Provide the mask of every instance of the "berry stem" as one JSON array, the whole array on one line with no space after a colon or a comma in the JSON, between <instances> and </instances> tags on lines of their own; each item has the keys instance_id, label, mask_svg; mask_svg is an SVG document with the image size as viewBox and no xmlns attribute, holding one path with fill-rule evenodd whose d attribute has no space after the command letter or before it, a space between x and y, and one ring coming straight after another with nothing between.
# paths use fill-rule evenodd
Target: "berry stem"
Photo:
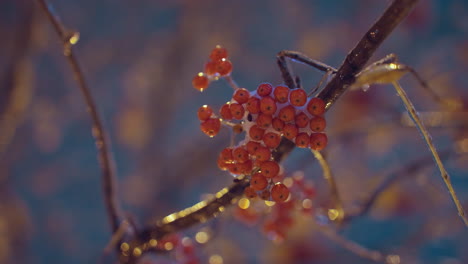
<instances>
[{"instance_id":1,"label":"berry stem","mask_svg":"<svg viewBox=\"0 0 468 264\"><path fill-rule=\"evenodd\" d=\"M235 91L239 89L239 87L230 75L226 76L224 78L233 89Z\"/></svg>"},{"instance_id":2,"label":"berry stem","mask_svg":"<svg viewBox=\"0 0 468 264\"><path fill-rule=\"evenodd\" d=\"M456 206L459 215L462 219L466 226L468 227L468 220L465 212L459 200L453 187L451 182L450 177L444 166L438 153L434 145L431 137L428 131L424 125L417 112L414 106L411 102L406 93L397 81L392 83L403 102L407 110L415 124L418 128L430 150L438 168L441 176Z\"/></svg>"}]
</instances>

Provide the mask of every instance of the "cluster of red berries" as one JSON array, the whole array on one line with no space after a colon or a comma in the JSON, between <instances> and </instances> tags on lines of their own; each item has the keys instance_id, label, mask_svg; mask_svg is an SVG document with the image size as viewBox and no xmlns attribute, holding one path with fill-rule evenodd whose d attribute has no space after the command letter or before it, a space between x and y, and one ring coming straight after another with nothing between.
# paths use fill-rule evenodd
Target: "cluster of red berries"
<instances>
[{"instance_id":1,"label":"cluster of red berries","mask_svg":"<svg viewBox=\"0 0 468 264\"><path fill-rule=\"evenodd\" d=\"M201 92L205 90L209 85L209 81L216 80L220 77L224 77L229 75L232 71L232 64L228 57L228 53L226 49L218 45L212 51L209 57L209 61L205 64L204 71L199 73L193 78L192 83L193 87Z\"/></svg>"},{"instance_id":2,"label":"cluster of red berries","mask_svg":"<svg viewBox=\"0 0 468 264\"><path fill-rule=\"evenodd\" d=\"M326 126L326 121L323 116L325 112L325 103L320 98L309 98L302 88L291 89L282 85L274 87L268 83L261 83L256 90L251 92L244 88L233 87L235 91L231 100L222 106L218 117L210 106L205 105L199 108L198 117L201 122L200 129L207 135L212 137L218 134L222 124L230 126L238 133L246 130L246 138L235 147L225 148L220 154L217 162L220 169L227 170L234 175L246 175L250 180L250 186L245 189L245 195L251 199L259 196L263 199L283 202L287 200L290 194L288 187L278 181L277 177L280 172L280 166L272 157L272 153L279 145L283 137L293 141L297 147L321 150L327 145L327 136L323 132ZM210 60L205 67L205 73L198 74L193 80L193 85L197 90L202 91L207 88L210 80L228 76L232 69L232 65L227 58L227 51L218 45L211 53Z\"/></svg>"},{"instance_id":3,"label":"cluster of red berries","mask_svg":"<svg viewBox=\"0 0 468 264\"><path fill-rule=\"evenodd\" d=\"M313 183L304 179L303 174L298 172L294 177L288 177L284 179L285 184L291 189L291 196L289 200L283 203L277 203L271 206L271 210L267 210L268 212L262 220L263 221L262 226L263 232L272 240L276 242L280 242L285 239L288 228L289 229L294 225L296 216L298 217L295 213L299 211L306 215L312 215L313 211L313 200L315 197L316 191ZM242 208L240 206L235 209L234 215L238 220L250 226L257 224L261 218L261 214L265 211L258 207L250 206L246 208Z\"/></svg>"}]
</instances>

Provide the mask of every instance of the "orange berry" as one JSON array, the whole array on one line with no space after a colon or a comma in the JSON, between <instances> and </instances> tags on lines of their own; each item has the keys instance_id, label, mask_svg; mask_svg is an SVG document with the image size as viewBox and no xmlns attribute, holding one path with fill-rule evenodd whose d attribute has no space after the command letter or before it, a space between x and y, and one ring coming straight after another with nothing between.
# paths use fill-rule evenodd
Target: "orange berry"
<instances>
[{"instance_id":1,"label":"orange berry","mask_svg":"<svg viewBox=\"0 0 468 264\"><path fill-rule=\"evenodd\" d=\"M249 130L249 136L254 140L258 141L262 140L263 136L265 132L265 130L256 125L253 125Z\"/></svg>"},{"instance_id":2,"label":"orange berry","mask_svg":"<svg viewBox=\"0 0 468 264\"><path fill-rule=\"evenodd\" d=\"M327 138L326 134L322 133L312 133L310 137L310 148L315 150L319 151L325 148L328 142L328 138Z\"/></svg>"},{"instance_id":3,"label":"orange berry","mask_svg":"<svg viewBox=\"0 0 468 264\"><path fill-rule=\"evenodd\" d=\"M281 183L278 183L273 186L271 190L271 195L272 199L276 202L283 202L287 200L290 194L288 187Z\"/></svg>"},{"instance_id":4,"label":"orange berry","mask_svg":"<svg viewBox=\"0 0 468 264\"><path fill-rule=\"evenodd\" d=\"M213 112L212 108L211 107L207 105L203 105L203 106L199 108L197 113L199 120L204 121L210 118Z\"/></svg>"},{"instance_id":5,"label":"orange berry","mask_svg":"<svg viewBox=\"0 0 468 264\"><path fill-rule=\"evenodd\" d=\"M301 112L295 116L295 124L296 124L298 128L304 128L308 125L309 121L309 119L307 115L305 113Z\"/></svg>"},{"instance_id":6,"label":"orange berry","mask_svg":"<svg viewBox=\"0 0 468 264\"><path fill-rule=\"evenodd\" d=\"M223 105L220 110L220 115L222 119L227 120L231 120L232 118L232 114L230 108L230 103L227 103Z\"/></svg>"},{"instance_id":7,"label":"orange berry","mask_svg":"<svg viewBox=\"0 0 468 264\"><path fill-rule=\"evenodd\" d=\"M257 191L259 191L263 190L267 187L268 183L268 181L265 176L260 173L255 173L252 177L250 181L250 186Z\"/></svg>"},{"instance_id":8,"label":"orange berry","mask_svg":"<svg viewBox=\"0 0 468 264\"><path fill-rule=\"evenodd\" d=\"M278 147L278 146L280 143L281 138L279 134L271 132L267 132L269 133L265 133L263 137L263 141L266 146L272 149Z\"/></svg>"},{"instance_id":9,"label":"orange berry","mask_svg":"<svg viewBox=\"0 0 468 264\"><path fill-rule=\"evenodd\" d=\"M285 124L281 119L277 118L273 118L272 122L272 126L275 130L279 132L283 131L283 129L285 125Z\"/></svg>"},{"instance_id":10,"label":"orange berry","mask_svg":"<svg viewBox=\"0 0 468 264\"><path fill-rule=\"evenodd\" d=\"M240 104L246 103L249 99L250 95L250 93L247 89L243 88L241 88L236 90L232 98Z\"/></svg>"},{"instance_id":11,"label":"orange berry","mask_svg":"<svg viewBox=\"0 0 468 264\"><path fill-rule=\"evenodd\" d=\"M274 99L270 97L263 97L260 101L260 110L261 112L269 115L273 115L276 112L277 108L276 103Z\"/></svg>"},{"instance_id":12,"label":"orange berry","mask_svg":"<svg viewBox=\"0 0 468 264\"><path fill-rule=\"evenodd\" d=\"M240 168L239 164L235 163L233 164L228 164L228 169L231 174L238 175L242 174L241 167Z\"/></svg>"},{"instance_id":13,"label":"orange berry","mask_svg":"<svg viewBox=\"0 0 468 264\"><path fill-rule=\"evenodd\" d=\"M263 190L260 194L260 198L263 200L269 200L271 195L269 190L267 189Z\"/></svg>"},{"instance_id":14,"label":"orange berry","mask_svg":"<svg viewBox=\"0 0 468 264\"><path fill-rule=\"evenodd\" d=\"M286 105L288 106L283 107L279 112L278 116L282 121L287 122L293 121L295 117L295 108L291 105Z\"/></svg>"},{"instance_id":15,"label":"orange berry","mask_svg":"<svg viewBox=\"0 0 468 264\"><path fill-rule=\"evenodd\" d=\"M211 76L216 74L217 72L217 66L216 61L208 61L205 65L205 66L204 70L207 75Z\"/></svg>"},{"instance_id":16,"label":"orange berry","mask_svg":"<svg viewBox=\"0 0 468 264\"><path fill-rule=\"evenodd\" d=\"M240 163L238 164L239 170L242 174L250 174L252 172L253 166L253 162L250 160L245 161L247 162Z\"/></svg>"},{"instance_id":17,"label":"orange berry","mask_svg":"<svg viewBox=\"0 0 468 264\"><path fill-rule=\"evenodd\" d=\"M246 148L249 154L254 155L259 146L261 146L260 143L254 141L250 141L246 144Z\"/></svg>"},{"instance_id":18,"label":"orange berry","mask_svg":"<svg viewBox=\"0 0 468 264\"><path fill-rule=\"evenodd\" d=\"M277 162L273 161L264 161L260 166L261 173L267 178L272 178L278 175L280 168Z\"/></svg>"},{"instance_id":19,"label":"orange berry","mask_svg":"<svg viewBox=\"0 0 468 264\"><path fill-rule=\"evenodd\" d=\"M207 88L209 84L209 79L203 74L205 73L199 72L192 80L192 86L197 90L201 92L202 92Z\"/></svg>"},{"instance_id":20,"label":"orange berry","mask_svg":"<svg viewBox=\"0 0 468 264\"><path fill-rule=\"evenodd\" d=\"M234 160L233 155L233 149L231 148L225 148L220 152L219 157L219 159L225 162L230 163Z\"/></svg>"},{"instance_id":21,"label":"orange berry","mask_svg":"<svg viewBox=\"0 0 468 264\"><path fill-rule=\"evenodd\" d=\"M325 103L322 99L315 97L317 98L312 98L307 105L307 111L311 114L316 116L320 116L324 114L325 112Z\"/></svg>"},{"instance_id":22,"label":"orange berry","mask_svg":"<svg viewBox=\"0 0 468 264\"><path fill-rule=\"evenodd\" d=\"M270 95L271 91L272 91L273 87L271 84L267 83L263 83L259 85L257 89L257 94L262 97Z\"/></svg>"},{"instance_id":23,"label":"orange berry","mask_svg":"<svg viewBox=\"0 0 468 264\"><path fill-rule=\"evenodd\" d=\"M268 147L260 146L259 146L255 152L254 156L255 156L258 161L266 161L270 160L271 156L271 151Z\"/></svg>"},{"instance_id":24,"label":"orange berry","mask_svg":"<svg viewBox=\"0 0 468 264\"><path fill-rule=\"evenodd\" d=\"M302 89L301 88L297 88L297 89L292 90L289 95L289 100L292 105L300 107L301 106L305 105L305 104L307 101L307 96L306 92Z\"/></svg>"},{"instance_id":25,"label":"orange berry","mask_svg":"<svg viewBox=\"0 0 468 264\"><path fill-rule=\"evenodd\" d=\"M311 130L315 132L321 132L325 129L326 125L326 121L323 117L319 116L314 116L310 121L309 125Z\"/></svg>"},{"instance_id":26,"label":"orange berry","mask_svg":"<svg viewBox=\"0 0 468 264\"><path fill-rule=\"evenodd\" d=\"M296 136L295 141L296 146L300 148L306 148L308 147L310 142L310 138L308 134L303 132L301 133L300 133Z\"/></svg>"},{"instance_id":27,"label":"orange berry","mask_svg":"<svg viewBox=\"0 0 468 264\"><path fill-rule=\"evenodd\" d=\"M231 104L230 103L230 108L231 114L234 119L241 120L243 118L245 111L244 107L241 104L235 103Z\"/></svg>"},{"instance_id":28,"label":"orange berry","mask_svg":"<svg viewBox=\"0 0 468 264\"><path fill-rule=\"evenodd\" d=\"M259 99L255 97L250 97L247 103L246 107L248 111L252 114L256 114L260 112L260 99Z\"/></svg>"},{"instance_id":29,"label":"orange berry","mask_svg":"<svg viewBox=\"0 0 468 264\"><path fill-rule=\"evenodd\" d=\"M225 161L220 158L218 158L217 163L218 167L222 170L224 171L228 169L230 164L231 163L223 162Z\"/></svg>"},{"instance_id":30,"label":"orange berry","mask_svg":"<svg viewBox=\"0 0 468 264\"><path fill-rule=\"evenodd\" d=\"M291 140L295 137L296 137L298 133L298 129L296 125L292 124L286 124L283 129L283 133L284 137L290 140Z\"/></svg>"},{"instance_id":31,"label":"orange berry","mask_svg":"<svg viewBox=\"0 0 468 264\"><path fill-rule=\"evenodd\" d=\"M284 103L288 101L289 92L289 88L285 86L277 86L274 91L274 96L277 102Z\"/></svg>"},{"instance_id":32,"label":"orange berry","mask_svg":"<svg viewBox=\"0 0 468 264\"><path fill-rule=\"evenodd\" d=\"M234 161L241 163L246 162L249 158L249 154L247 151L244 147L240 146L232 150L232 154Z\"/></svg>"},{"instance_id":33,"label":"orange berry","mask_svg":"<svg viewBox=\"0 0 468 264\"><path fill-rule=\"evenodd\" d=\"M211 118L201 123L200 127L202 132L209 136L209 137L213 137L218 134L219 131L221 127L221 123L219 119L217 118Z\"/></svg>"},{"instance_id":34,"label":"orange berry","mask_svg":"<svg viewBox=\"0 0 468 264\"><path fill-rule=\"evenodd\" d=\"M215 62L216 66L216 72L220 74L220 76L225 76L229 75L232 71L232 63L228 60L224 58L220 60Z\"/></svg>"},{"instance_id":35,"label":"orange berry","mask_svg":"<svg viewBox=\"0 0 468 264\"><path fill-rule=\"evenodd\" d=\"M211 52L209 58L214 61L220 60L228 57L228 53L226 49L219 45L217 45Z\"/></svg>"},{"instance_id":36,"label":"orange berry","mask_svg":"<svg viewBox=\"0 0 468 264\"><path fill-rule=\"evenodd\" d=\"M239 134L243 132L243 126L240 124L235 124L232 128L232 129L235 134Z\"/></svg>"},{"instance_id":37,"label":"orange berry","mask_svg":"<svg viewBox=\"0 0 468 264\"><path fill-rule=\"evenodd\" d=\"M272 123L272 116L270 115L265 114L261 112L257 118L256 123L259 127L267 129Z\"/></svg>"},{"instance_id":38,"label":"orange berry","mask_svg":"<svg viewBox=\"0 0 468 264\"><path fill-rule=\"evenodd\" d=\"M257 193L256 192L254 188L250 187L251 186L245 188L244 193L247 198L252 199L257 197Z\"/></svg>"}]
</instances>

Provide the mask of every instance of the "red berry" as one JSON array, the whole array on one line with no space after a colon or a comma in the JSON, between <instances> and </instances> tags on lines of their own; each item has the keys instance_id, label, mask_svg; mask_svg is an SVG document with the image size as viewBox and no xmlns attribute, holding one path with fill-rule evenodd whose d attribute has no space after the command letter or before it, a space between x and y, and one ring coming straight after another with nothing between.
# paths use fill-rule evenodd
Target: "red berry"
<instances>
[{"instance_id":1,"label":"red berry","mask_svg":"<svg viewBox=\"0 0 468 264\"><path fill-rule=\"evenodd\" d=\"M235 163L234 164L230 164L228 165L228 169L231 174L238 175L242 174L241 170L241 166L240 168L239 164Z\"/></svg>"},{"instance_id":2,"label":"red berry","mask_svg":"<svg viewBox=\"0 0 468 264\"><path fill-rule=\"evenodd\" d=\"M219 159L223 161L223 162L230 163L234 160L233 155L233 149L231 148L226 148L222 150L219 156Z\"/></svg>"},{"instance_id":3,"label":"red berry","mask_svg":"<svg viewBox=\"0 0 468 264\"><path fill-rule=\"evenodd\" d=\"M220 60L228 57L228 53L226 49L219 45L217 45L211 52L209 58L214 61Z\"/></svg>"},{"instance_id":4,"label":"red berry","mask_svg":"<svg viewBox=\"0 0 468 264\"><path fill-rule=\"evenodd\" d=\"M202 132L209 136L209 137L213 137L218 134L219 131L221 127L221 123L219 119L215 118L211 118L201 123L200 127Z\"/></svg>"},{"instance_id":5,"label":"red berry","mask_svg":"<svg viewBox=\"0 0 468 264\"><path fill-rule=\"evenodd\" d=\"M232 115L230 107L230 103L227 103L223 105L220 110L220 115L222 119L226 120L230 120L232 119Z\"/></svg>"},{"instance_id":6,"label":"red berry","mask_svg":"<svg viewBox=\"0 0 468 264\"><path fill-rule=\"evenodd\" d=\"M235 124L232 128L232 129L234 133L239 134L243 132L243 126L240 124Z\"/></svg>"},{"instance_id":7,"label":"red berry","mask_svg":"<svg viewBox=\"0 0 468 264\"><path fill-rule=\"evenodd\" d=\"M276 112L277 108L276 103L274 99L270 97L263 97L260 101L260 110L261 112L269 115L273 115Z\"/></svg>"},{"instance_id":8,"label":"red berry","mask_svg":"<svg viewBox=\"0 0 468 264\"><path fill-rule=\"evenodd\" d=\"M246 144L246 148L249 154L254 155L257 149L261 146L260 143L254 141L250 141Z\"/></svg>"},{"instance_id":9,"label":"red berry","mask_svg":"<svg viewBox=\"0 0 468 264\"><path fill-rule=\"evenodd\" d=\"M256 123L259 127L267 129L272 123L272 116L270 115L265 114L261 112L257 118Z\"/></svg>"},{"instance_id":10,"label":"red berry","mask_svg":"<svg viewBox=\"0 0 468 264\"><path fill-rule=\"evenodd\" d=\"M259 161L266 161L270 160L271 156L271 151L268 147L260 146L259 146L256 151L255 154L256 159Z\"/></svg>"},{"instance_id":11,"label":"red berry","mask_svg":"<svg viewBox=\"0 0 468 264\"><path fill-rule=\"evenodd\" d=\"M305 105L305 104L307 100L307 95L305 91L303 89L299 88L291 91L289 95L289 100L292 105L300 107L301 106Z\"/></svg>"},{"instance_id":12,"label":"red berry","mask_svg":"<svg viewBox=\"0 0 468 264\"><path fill-rule=\"evenodd\" d=\"M192 79L192 86L197 90L201 92L202 92L207 88L209 84L209 80L204 74L200 72Z\"/></svg>"},{"instance_id":13,"label":"red berry","mask_svg":"<svg viewBox=\"0 0 468 264\"><path fill-rule=\"evenodd\" d=\"M271 92L273 88L273 86L271 84L267 83L263 83L259 85L257 89L257 94L260 96L265 97L263 96L268 96Z\"/></svg>"},{"instance_id":14,"label":"red berry","mask_svg":"<svg viewBox=\"0 0 468 264\"><path fill-rule=\"evenodd\" d=\"M211 107L207 105L203 105L203 106L199 108L197 113L199 120L204 121L210 118L213 112L212 108Z\"/></svg>"},{"instance_id":15,"label":"red berry","mask_svg":"<svg viewBox=\"0 0 468 264\"><path fill-rule=\"evenodd\" d=\"M290 140L292 140L298 133L298 129L296 125L292 124L286 124L283 129L283 133L284 137Z\"/></svg>"},{"instance_id":16,"label":"red berry","mask_svg":"<svg viewBox=\"0 0 468 264\"><path fill-rule=\"evenodd\" d=\"M232 63L228 60L224 58L218 61L216 61L216 72L220 74L221 76L225 76L229 75L232 71Z\"/></svg>"},{"instance_id":17,"label":"red berry","mask_svg":"<svg viewBox=\"0 0 468 264\"><path fill-rule=\"evenodd\" d=\"M309 121L309 119L307 115L305 113L301 112L295 116L295 124L296 124L298 128L304 128L308 125Z\"/></svg>"},{"instance_id":18,"label":"red berry","mask_svg":"<svg viewBox=\"0 0 468 264\"><path fill-rule=\"evenodd\" d=\"M266 189L262 191L260 195L260 198L264 200L269 200L271 195L269 190L267 189Z\"/></svg>"},{"instance_id":19,"label":"red berry","mask_svg":"<svg viewBox=\"0 0 468 264\"><path fill-rule=\"evenodd\" d=\"M246 162L240 163L238 164L239 170L242 174L249 174L251 173L253 168L253 164L251 160L247 160Z\"/></svg>"},{"instance_id":20,"label":"red berry","mask_svg":"<svg viewBox=\"0 0 468 264\"><path fill-rule=\"evenodd\" d=\"M278 175L280 168L277 162L273 161L264 161L260 166L261 173L267 178L272 178Z\"/></svg>"},{"instance_id":21,"label":"red berry","mask_svg":"<svg viewBox=\"0 0 468 264\"><path fill-rule=\"evenodd\" d=\"M241 88L236 90L232 98L240 104L246 103L249 99L250 95L250 93L247 89L243 88Z\"/></svg>"},{"instance_id":22,"label":"red berry","mask_svg":"<svg viewBox=\"0 0 468 264\"><path fill-rule=\"evenodd\" d=\"M263 137L263 141L266 146L272 149L278 147L278 146L280 143L281 138L279 134L271 132L267 132L269 133L265 133Z\"/></svg>"},{"instance_id":23,"label":"red berry","mask_svg":"<svg viewBox=\"0 0 468 264\"><path fill-rule=\"evenodd\" d=\"M322 99L318 98L312 98L307 105L307 109L309 113L316 116L320 116L324 114L325 112L325 103Z\"/></svg>"},{"instance_id":24,"label":"red berry","mask_svg":"<svg viewBox=\"0 0 468 264\"><path fill-rule=\"evenodd\" d=\"M256 192L254 188L250 187L251 186L245 188L244 193L247 198L252 199L257 197L257 193Z\"/></svg>"},{"instance_id":25,"label":"red berry","mask_svg":"<svg viewBox=\"0 0 468 264\"><path fill-rule=\"evenodd\" d=\"M249 154L247 150L241 146L242 147L238 147L233 150L232 149L232 153L233 159L237 162L242 163L247 161L249 158Z\"/></svg>"},{"instance_id":26,"label":"red berry","mask_svg":"<svg viewBox=\"0 0 468 264\"><path fill-rule=\"evenodd\" d=\"M271 190L271 195L272 199L276 202L283 202L287 200L290 194L288 187L281 183L274 185Z\"/></svg>"},{"instance_id":27,"label":"red berry","mask_svg":"<svg viewBox=\"0 0 468 264\"><path fill-rule=\"evenodd\" d=\"M259 99L255 97L250 97L247 103L246 107L248 111L252 114L258 114L260 111L260 99Z\"/></svg>"},{"instance_id":28,"label":"red berry","mask_svg":"<svg viewBox=\"0 0 468 264\"><path fill-rule=\"evenodd\" d=\"M253 175L250 181L250 185L254 190L259 191L263 190L267 187L268 183L268 181L265 176L260 173L257 173Z\"/></svg>"},{"instance_id":29,"label":"red berry","mask_svg":"<svg viewBox=\"0 0 468 264\"><path fill-rule=\"evenodd\" d=\"M282 121L287 122L293 121L295 117L295 108L291 105L286 105L288 106L283 107L279 112L278 116Z\"/></svg>"},{"instance_id":30,"label":"red berry","mask_svg":"<svg viewBox=\"0 0 468 264\"><path fill-rule=\"evenodd\" d=\"M224 162L220 157L217 162L218 167L222 170L224 171L228 169L230 164L231 163L228 163Z\"/></svg>"},{"instance_id":31,"label":"red berry","mask_svg":"<svg viewBox=\"0 0 468 264\"><path fill-rule=\"evenodd\" d=\"M241 120L243 118L245 111L244 107L241 104L235 103L231 104L230 105L230 110L233 118L239 120Z\"/></svg>"},{"instance_id":32,"label":"red berry","mask_svg":"<svg viewBox=\"0 0 468 264\"><path fill-rule=\"evenodd\" d=\"M312 133L310 137L310 148L315 150L319 151L325 148L328 142L328 138L327 138L326 134L322 133Z\"/></svg>"},{"instance_id":33,"label":"red berry","mask_svg":"<svg viewBox=\"0 0 468 264\"><path fill-rule=\"evenodd\" d=\"M263 136L265 132L265 130L257 126L258 125L253 125L249 130L249 136L254 140L258 141L262 140Z\"/></svg>"},{"instance_id":34,"label":"red berry","mask_svg":"<svg viewBox=\"0 0 468 264\"><path fill-rule=\"evenodd\" d=\"M274 118L272 121L272 125L273 129L274 129L279 132L283 131L283 129L285 125L285 124L282 120L278 118Z\"/></svg>"},{"instance_id":35,"label":"red berry","mask_svg":"<svg viewBox=\"0 0 468 264\"><path fill-rule=\"evenodd\" d=\"M277 102L284 103L288 101L289 89L288 87L284 86L277 86L274 91L274 96Z\"/></svg>"},{"instance_id":36,"label":"red berry","mask_svg":"<svg viewBox=\"0 0 468 264\"><path fill-rule=\"evenodd\" d=\"M310 121L310 129L315 132L321 132L325 129L326 125L326 121L323 117L319 116L314 116Z\"/></svg>"},{"instance_id":37,"label":"red berry","mask_svg":"<svg viewBox=\"0 0 468 264\"><path fill-rule=\"evenodd\" d=\"M216 74L217 72L217 66L216 61L210 61L205 64L204 72L205 71L207 75L211 76Z\"/></svg>"},{"instance_id":38,"label":"red berry","mask_svg":"<svg viewBox=\"0 0 468 264\"><path fill-rule=\"evenodd\" d=\"M308 134L303 132L301 133L300 133L296 136L295 141L296 146L300 148L307 148L309 146L310 138Z\"/></svg>"}]
</instances>

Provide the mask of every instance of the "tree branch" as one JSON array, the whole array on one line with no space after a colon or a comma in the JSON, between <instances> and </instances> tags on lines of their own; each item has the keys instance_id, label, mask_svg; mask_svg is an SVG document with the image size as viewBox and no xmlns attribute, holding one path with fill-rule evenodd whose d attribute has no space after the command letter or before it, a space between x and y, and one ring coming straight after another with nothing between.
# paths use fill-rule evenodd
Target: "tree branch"
<instances>
[{"instance_id":1,"label":"tree branch","mask_svg":"<svg viewBox=\"0 0 468 264\"><path fill-rule=\"evenodd\" d=\"M124 218L122 214L122 210L117 198L114 172L111 163L111 156L108 145L108 140L102 125L97 109L96 104L93 99L91 93L77 59L73 51L72 45L78 41L78 33L66 29L66 28L54 12L52 6L48 4L46 0L37 0L38 4L42 8L61 40L64 48L64 54L73 72L73 76L77 82L86 104L89 113L92 120L92 132L99 155L99 159L102 173L102 179L104 194L104 200L113 233L117 231L121 222Z\"/></svg>"},{"instance_id":2,"label":"tree branch","mask_svg":"<svg viewBox=\"0 0 468 264\"><path fill-rule=\"evenodd\" d=\"M335 76L318 96L326 102L327 109L329 109L346 90L354 80L356 74L363 69L375 51L393 30L406 16L414 6L418 0L395 0L385 11L362 38L351 52L347 56ZM155 225L150 226L138 234L137 240L131 242L128 251L123 255L128 256L135 247L142 248L147 248L151 239L158 239L167 234L180 231L199 223L206 221L208 217L213 217L226 207L232 204L232 201L243 194L243 191L249 184L241 180L226 188L217 193L218 197L215 199L201 202L196 205L176 213L170 214L164 218ZM283 139L280 145L274 154L274 158L278 161L293 150L295 145L289 140Z\"/></svg>"}]
</instances>

